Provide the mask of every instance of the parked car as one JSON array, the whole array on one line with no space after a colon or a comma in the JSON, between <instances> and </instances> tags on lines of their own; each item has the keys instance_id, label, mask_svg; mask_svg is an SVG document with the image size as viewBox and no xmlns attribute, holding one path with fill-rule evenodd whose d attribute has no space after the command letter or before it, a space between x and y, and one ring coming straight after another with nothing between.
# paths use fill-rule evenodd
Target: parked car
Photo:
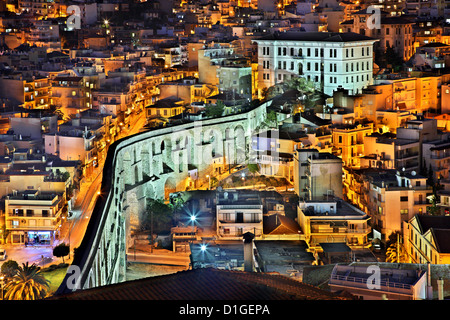
<instances>
[{"instance_id":1,"label":"parked car","mask_svg":"<svg viewBox=\"0 0 450 320\"><path fill-rule=\"evenodd\" d=\"M0 260L5 260L6 258L6 250L4 249L0 249Z\"/></svg>"},{"instance_id":2,"label":"parked car","mask_svg":"<svg viewBox=\"0 0 450 320\"><path fill-rule=\"evenodd\" d=\"M264 190L269 191L276 191L277 189L275 187L271 186L269 187L268 187Z\"/></svg>"},{"instance_id":3,"label":"parked car","mask_svg":"<svg viewBox=\"0 0 450 320\"><path fill-rule=\"evenodd\" d=\"M381 244L379 243L374 243L373 246L373 251L378 253L381 252Z\"/></svg>"}]
</instances>

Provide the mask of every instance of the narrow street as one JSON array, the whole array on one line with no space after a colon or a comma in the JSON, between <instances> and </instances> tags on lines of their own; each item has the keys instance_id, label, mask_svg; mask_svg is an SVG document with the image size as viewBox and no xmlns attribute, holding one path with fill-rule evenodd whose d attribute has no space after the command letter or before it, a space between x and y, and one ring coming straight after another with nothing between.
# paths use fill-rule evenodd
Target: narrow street
<instances>
[{"instance_id":1,"label":"narrow street","mask_svg":"<svg viewBox=\"0 0 450 320\"><path fill-rule=\"evenodd\" d=\"M31 246L4 244L1 247L6 249L7 256L5 261L0 261L0 267L6 260L14 260L20 265L27 262L30 264L34 263L42 267L46 267L52 264L58 264L63 262L62 258L57 258L53 256L53 247L63 242L70 245L70 255L64 258L65 262L70 264L73 259L73 249L79 246L83 238L97 198L101 186L103 167L103 163L99 163L99 165L81 186L74 205L71 211L72 215L67 220L61 228L60 238L51 245L39 245ZM144 111L132 119L130 127L122 131L119 136L121 138L137 133L144 125L146 120Z\"/></svg>"}]
</instances>

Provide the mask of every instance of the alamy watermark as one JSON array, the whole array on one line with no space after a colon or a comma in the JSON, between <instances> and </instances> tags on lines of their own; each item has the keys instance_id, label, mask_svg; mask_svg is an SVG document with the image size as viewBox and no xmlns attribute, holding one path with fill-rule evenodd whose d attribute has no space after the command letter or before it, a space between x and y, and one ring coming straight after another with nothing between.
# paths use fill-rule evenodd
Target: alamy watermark
<instances>
[{"instance_id":1,"label":"alamy watermark","mask_svg":"<svg viewBox=\"0 0 450 320\"><path fill-rule=\"evenodd\" d=\"M68 5L66 12L68 16L66 24L68 29L68 30L81 29L81 10L79 6L77 5L70 5L69 7Z\"/></svg>"},{"instance_id":2,"label":"alamy watermark","mask_svg":"<svg viewBox=\"0 0 450 320\"><path fill-rule=\"evenodd\" d=\"M372 15L367 19L366 24L369 30L370 29L380 29L381 27L381 12L380 8L372 6L369 6L366 11L366 13L368 13Z\"/></svg>"}]
</instances>

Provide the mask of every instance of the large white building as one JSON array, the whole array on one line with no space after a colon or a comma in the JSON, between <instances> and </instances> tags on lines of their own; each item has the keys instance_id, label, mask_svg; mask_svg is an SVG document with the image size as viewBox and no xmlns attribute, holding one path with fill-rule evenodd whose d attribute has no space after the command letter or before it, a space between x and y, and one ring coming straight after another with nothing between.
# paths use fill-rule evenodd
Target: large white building
<instances>
[{"instance_id":1,"label":"large white building","mask_svg":"<svg viewBox=\"0 0 450 320\"><path fill-rule=\"evenodd\" d=\"M272 86L295 77L301 76L315 82L318 88L328 95L332 96L334 90L341 87L349 90L352 94L356 94L373 82L373 45L377 40L366 36L354 33L316 32L286 31L288 32L278 32L255 40L258 46L258 81L260 89Z\"/></svg>"}]
</instances>

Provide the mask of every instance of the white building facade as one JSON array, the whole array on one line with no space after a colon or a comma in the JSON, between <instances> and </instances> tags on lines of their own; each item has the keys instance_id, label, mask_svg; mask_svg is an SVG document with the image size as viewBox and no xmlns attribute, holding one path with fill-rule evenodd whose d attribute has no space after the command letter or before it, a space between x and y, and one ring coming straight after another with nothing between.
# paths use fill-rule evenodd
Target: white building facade
<instances>
[{"instance_id":1,"label":"white building facade","mask_svg":"<svg viewBox=\"0 0 450 320\"><path fill-rule=\"evenodd\" d=\"M304 77L316 83L318 89L322 90L326 94L332 96L334 90L340 87L347 89L352 94L360 93L362 89L373 83L373 45L377 40L366 36L353 33L315 32L304 32L290 31L276 33L254 40L258 46L258 82L261 89L298 77Z\"/></svg>"}]
</instances>

